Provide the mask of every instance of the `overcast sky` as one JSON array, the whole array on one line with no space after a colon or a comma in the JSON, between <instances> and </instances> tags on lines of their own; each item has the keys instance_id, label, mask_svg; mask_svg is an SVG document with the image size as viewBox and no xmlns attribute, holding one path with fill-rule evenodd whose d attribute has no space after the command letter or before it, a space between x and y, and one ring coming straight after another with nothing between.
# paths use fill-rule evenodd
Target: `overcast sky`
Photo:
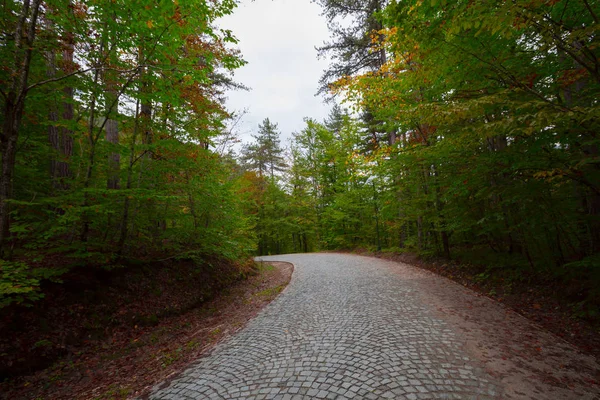
<instances>
[{"instance_id":1,"label":"overcast sky","mask_svg":"<svg viewBox=\"0 0 600 400\"><path fill-rule=\"evenodd\" d=\"M303 129L303 117L310 117L321 120L327 116L330 106L323 103L321 96L315 97L320 76L327 65L327 60L318 60L315 46L320 46L329 36L325 19L320 14L322 8L308 0L241 0L239 5L232 15L222 19L219 25L224 29L231 29L239 41L239 48L248 64L235 72L235 80L249 87L250 91L229 92L227 105L230 110L248 109L248 113L237 130L244 141L251 141L251 134L256 132L259 123L267 117L273 122L277 123L282 134L282 144L286 145L291 133Z\"/></svg>"}]
</instances>

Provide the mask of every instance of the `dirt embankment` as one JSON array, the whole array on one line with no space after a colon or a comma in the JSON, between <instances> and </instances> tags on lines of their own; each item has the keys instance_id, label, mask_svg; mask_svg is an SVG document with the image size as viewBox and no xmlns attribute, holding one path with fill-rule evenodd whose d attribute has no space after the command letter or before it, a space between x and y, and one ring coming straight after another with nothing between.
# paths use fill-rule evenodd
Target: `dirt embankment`
<instances>
[{"instance_id":1,"label":"dirt embankment","mask_svg":"<svg viewBox=\"0 0 600 400\"><path fill-rule=\"evenodd\" d=\"M3 381L0 385L0 398L45 399L118 399L138 396L154 385L174 374L199 357L225 336L239 329L263 307L276 297L289 281L293 268L290 264L260 265L250 262L242 266L218 259L205 259L201 262L179 261L133 266L117 271L76 271L65 277L63 284L52 284L44 288L47 297L31 308L14 307L0 311L0 351L3 355L0 367Z\"/></svg>"},{"instance_id":2,"label":"dirt embankment","mask_svg":"<svg viewBox=\"0 0 600 400\"><path fill-rule=\"evenodd\" d=\"M517 281L498 274L498 276L486 271L485 266L468 265L441 259L424 259L409 253L400 254L394 253L372 253L364 251L357 251L358 254L373 256L393 261L406 263L432 272L450 279L468 288L476 291L501 303L577 347L584 353L600 358L600 314L593 318L589 317L585 318L578 316L573 307L577 292L576 283L571 282L549 281L543 277L529 276Z\"/></svg>"}]
</instances>

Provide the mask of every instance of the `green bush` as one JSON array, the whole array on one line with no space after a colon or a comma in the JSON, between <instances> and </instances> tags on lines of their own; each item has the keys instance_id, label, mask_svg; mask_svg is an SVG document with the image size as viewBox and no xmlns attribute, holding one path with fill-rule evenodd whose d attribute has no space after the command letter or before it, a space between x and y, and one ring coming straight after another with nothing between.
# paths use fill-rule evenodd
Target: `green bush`
<instances>
[{"instance_id":1,"label":"green bush","mask_svg":"<svg viewBox=\"0 0 600 400\"><path fill-rule=\"evenodd\" d=\"M45 280L50 280L56 282L60 282L59 277L65 273L68 269L62 268L57 269L51 268L33 268L23 262L12 262L4 260L0 260L0 309L14 303L29 306L35 301L44 297L44 295L40 290L41 282Z\"/></svg>"}]
</instances>

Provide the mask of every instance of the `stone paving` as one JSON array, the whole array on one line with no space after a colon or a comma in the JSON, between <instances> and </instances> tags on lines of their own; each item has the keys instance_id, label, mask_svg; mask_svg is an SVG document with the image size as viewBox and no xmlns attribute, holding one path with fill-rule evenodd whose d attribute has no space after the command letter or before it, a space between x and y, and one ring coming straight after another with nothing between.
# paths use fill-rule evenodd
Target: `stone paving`
<instances>
[{"instance_id":1,"label":"stone paving","mask_svg":"<svg viewBox=\"0 0 600 400\"><path fill-rule=\"evenodd\" d=\"M407 279L388 268L390 263L381 260L340 254L312 254L269 257L263 259L292 262L296 268L292 280L284 292L241 331L219 345L208 355L190 367L174 380L154 389L150 399L408 399L506 399L502 382L488 373L483 363L468 350L465 338L425 300L417 279Z\"/></svg>"}]
</instances>

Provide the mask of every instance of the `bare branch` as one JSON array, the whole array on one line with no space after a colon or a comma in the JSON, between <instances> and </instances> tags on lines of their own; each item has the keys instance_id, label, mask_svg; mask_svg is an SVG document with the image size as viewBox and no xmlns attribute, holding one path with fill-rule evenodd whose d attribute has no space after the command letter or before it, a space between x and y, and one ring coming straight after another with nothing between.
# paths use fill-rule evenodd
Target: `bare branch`
<instances>
[{"instance_id":1,"label":"bare branch","mask_svg":"<svg viewBox=\"0 0 600 400\"><path fill-rule=\"evenodd\" d=\"M587 0L582 0L586 7L590 13L592 17L596 23L599 23L599 21L598 17L594 12L589 3Z\"/></svg>"}]
</instances>

